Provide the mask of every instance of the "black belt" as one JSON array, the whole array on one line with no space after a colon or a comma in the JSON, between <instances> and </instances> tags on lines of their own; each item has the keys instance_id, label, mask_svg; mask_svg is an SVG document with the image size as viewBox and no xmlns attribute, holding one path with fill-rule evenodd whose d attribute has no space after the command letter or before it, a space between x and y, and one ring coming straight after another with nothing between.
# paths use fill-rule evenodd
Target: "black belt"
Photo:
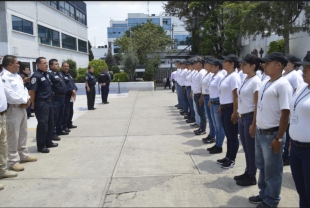
<instances>
[{"instance_id":1,"label":"black belt","mask_svg":"<svg viewBox=\"0 0 310 208\"><path fill-rule=\"evenodd\" d=\"M62 97L64 98L65 96L65 94L61 95L63 94L56 94L53 96Z\"/></svg>"},{"instance_id":2,"label":"black belt","mask_svg":"<svg viewBox=\"0 0 310 208\"><path fill-rule=\"evenodd\" d=\"M8 111L6 110L2 112L0 112L0 115L3 115Z\"/></svg>"},{"instance_id":3,"label":"black belt","mask_svg":"<svg viewBox=\"0 0 310 208\"><path fill-rule=\"evenodd\" d=\"M297 147L301 147L310 148L310 143L300 142L292 140L291 140L293 144Z\"/></svg>"},{"instance_id":4,"label":"black belt","mask_svg":"<svg viewBox=\"0 0 310 208\"><path fill-rule=\"evenodd\" d=\"M205 95L210 95L208 94L202 94Z\"/></svg>"},{"instance_id":5,"label":"black belt","mask_svg":"<svg viewBox=\"0 0 310 208\"><path fill-rule=\"evenodd\" d=\"M254 112L251 112L243 114L238 114L238 115L240 118L243 117L254 115Z\"/></svg>"},{"instance_id":6,"label":"black belt","mask_svg":"<svg viewBox=\"0 0 310 208\"><path fill-rule=\"evenodd\" d=\"M220 104L220 108L223 109L224 108L233 107L233 103L228 103L230 104Z\"/></svg>"},{"instance_id":7,"label":"black belt","mask_svg":"<svg viewBox=\"0 0 310 208\"><path fill-rule=\"evenodd\" d=\"M193 94L196 95L201 95L201 93L195 93L197 94Z\"/></svg>"},{"instance_id":8,"label":"black belt","mask_svg":"<svg viewBox=\"0 0 310 208\"><path fill-rule=\"evenodd\" d=\"M262 134L273 135L273 133L279 130L279 127L272 127L274 128L264 129L258 129L259 133Z\"/></svg>"},{"instance_id":9,"label":"black belt","mask_svg":"<svg viewBox=\"0 0 310 208\"><path fill-rule=\"evenodd\" d=\"M220 102L218 101L210 101L211 105L212 104L220 105Z\"/></svg>"}]
</instances>

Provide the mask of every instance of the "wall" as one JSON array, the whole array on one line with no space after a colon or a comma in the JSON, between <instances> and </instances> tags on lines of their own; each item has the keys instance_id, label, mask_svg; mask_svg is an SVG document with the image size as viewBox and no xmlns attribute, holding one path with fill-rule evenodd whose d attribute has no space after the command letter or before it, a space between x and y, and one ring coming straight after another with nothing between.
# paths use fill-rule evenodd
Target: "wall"
<instances>
[{"instance_id":1,"label":"wall","mask_svg":"<svg viewBox=\"0 0 310 208\"><path fill-rule=\"evenodd\" d=\"M295 55L300 58L303 59L304 57L307 53L307 51L310 51L310 35L306 32L298 32L300 33L296 33L290 36L290 53Z\"/></svg>"}]
</instances>

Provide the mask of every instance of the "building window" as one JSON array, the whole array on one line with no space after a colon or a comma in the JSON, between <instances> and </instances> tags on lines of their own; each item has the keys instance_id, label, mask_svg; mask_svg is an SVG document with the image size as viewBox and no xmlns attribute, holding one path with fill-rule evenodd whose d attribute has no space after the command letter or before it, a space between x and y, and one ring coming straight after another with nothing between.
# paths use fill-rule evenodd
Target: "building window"
<instances>
[{"instance_id":1,"label":"building window","mask_svg":"<svg viewBox=\"0 0 310 208\"><path fill-rule=\"evenodd\" d=\"M65 34L64 33L60 34L62 35L62 48L64 48L74 50L76 51L77 49L76 40L77 39L73 37Z\"/></svg>"},{"instance_id":2,"label":"building window","mask_svg":"<svg viewBox=\"0 0 310 208\"><path fill-rule=\"evenodd\" d=\"M76 8L76 20L80 22L81 22L81 23L86 25L86 15L78 10Z\"/></svg>"},{"instance_id":3,"label":"building window","mask_svg":"<svg viewBox=\"0 0 310 208\"><path fill-rule=\"evenodd\" d=\"M68 16L69 16L75 19L75 9L72 5L65 1L59 1L59 10Z\"/></svg>"},{"instance_id":4,"label":"building window","mask_svg":"<svg viewBox=\"0 0 310 208\"><path fill-rule=\"evenodd\" d=\"M127 24L112 24L112 27L127 27Z\"/></svg>"},{"instance_id":5,"label":"building window","mask_svg":"<svg viewBox=\"0 0 310 208\"><path fill-rule=\"evenodd\" d=\"M12 15L12 26L13 30L14 30L30 34L33 34L33 23L29 21L23 19Z\"/></svg>"},{"instance_id":6,"label":"building window","mask_svg":"<svg viewBox=\"0 0 310 208\"><path fill-rule=\"evenodd\" d=\"M45 1L43 2L51 6L56 9L57 9L57 1Z\"/></svg>"},{"instance_id":7,"label":"building window","mask_svg":"<svg viewBox=\"0 0 310 208\"><path fill-rule=\"evenodd\" d=\"M78 51L87 53L87 42L82 40L78 39Z\"/></svg>"},{"instance_id":8,"label":"building window","mask_svg":"<svg viewBox=\"0 0 310 208\"><path fill-rule=\"evenodd\" d=\"M59 34L59 32L53 30L42 26L40 25L38 25L38 35L39 43L53 46L60 47Z\"/></svg>"}]
</instances>

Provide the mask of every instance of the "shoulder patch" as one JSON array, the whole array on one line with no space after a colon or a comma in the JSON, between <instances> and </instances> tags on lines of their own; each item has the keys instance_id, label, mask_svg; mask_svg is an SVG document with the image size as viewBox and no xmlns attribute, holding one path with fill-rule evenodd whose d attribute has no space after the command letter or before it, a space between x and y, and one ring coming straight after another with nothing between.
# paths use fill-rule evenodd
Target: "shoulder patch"
<instances>
[{"instance_id":1,"label":"shoulder patch","mask_svg":"<svg viewBox=\"0 0 310 208\"><path fill-rule=\"evenodd\" d=\"M36 83L36 78L34 76L31 80L31 83L34 84Z\"/></svg>"},{"instance_id":2,"label":"shoulder patch","mask_svg":"<svg viewBox=\"0 0 310 208\"><path fill-rule=\"evenodd\" d=\"M88 76L86 74L85 79L88 80Z\"/></svg>"}]
</instances>

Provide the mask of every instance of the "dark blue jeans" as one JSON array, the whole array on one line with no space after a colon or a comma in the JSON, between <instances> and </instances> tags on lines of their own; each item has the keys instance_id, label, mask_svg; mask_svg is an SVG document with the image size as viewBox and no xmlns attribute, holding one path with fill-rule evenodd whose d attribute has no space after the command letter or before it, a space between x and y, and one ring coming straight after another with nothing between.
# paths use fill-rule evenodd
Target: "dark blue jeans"
<instances>
[{"instance_id":1,"label":"dark blue jeans","mask_svg":"<svg viewBox=\"0 0 310 208\"><path fill-rule=\"evenodd\" d=\"M176 83L176 89L177 93L178 101L180 107L183 108L183 103L181 99L181 95L180 90L181 87L176 81L175 85Z\"/></svg>"},{"instance_id":2,"label":"dark blue jeans","mask_svg":"<svg viewBox=\"0 0 310 208\"><path fill-rule=\"evenodd\" d=\"M255 162L256 166L259 170L258 186L260 190L259 194L260 198L262 198L264 202L270 206L275 207L277 206L280 200L280 195L282 182L283 170L283 162L282 157L283 145L282 145L279 153L275 154L270 146L272 141L276 136L278 132L275 132L271 135L261 134L257 129L255 137ZM285 142L285 134L283 137L283 142Z\"/></svg>"},{"instance_id":3,"label":"dark blue jeans","mask_svg":"<svg viewBox=\"0 0 310 208\"><path fill-rule=\"evenodd\" d=\"M206 129L206 118L205 111L203 103L201 107L199 104L199 100L201 95L200 94L196 94L195 96L194 94L194 102L195 102L199 117L200 117L200 129L203 131L207 130Z\"/></svg>"},{"instance_id":4,"label":"dark blue jeans","mask_svg":"<svg viewBox=\"0 0 310 208\"><path fill-rule=\"evenodd\" d=\"M209 95L204 95L204 106L205 110L208 120L210 132L209 135L211 138L215 138L215 129L212 118L211 117L211 112L209 106L208 108L208 103L210 98Z\"/></svg>"},{"instance_id":5,"label":"dark blue jeans","mask_svg":"<svg viewBox=\"0 0 310 208\"><path fill-rule=\"evenodd\" d=\"M225 136L225 134L221 120L221 117L218 112L218 109L220 105L218 104L211 103L211 115L213 123L215 128L216 142L216 146L218 147L222 147ZM219 103L219 98L213 98L215 99L211 99L211 101L218 101Z\"/></svg>"},{"instance_id":6,"label":"dark blue jeans","mask_svg":"<svg viewBox=\"0 0 310 208\"><path fill-rule=\"evenodd\" d=\"M190 97L191 90L191 86L188 86L187 89L187 96L189 104L190 110L190 115L191 119L195 120L195 112L193 106L193 102L191 98Z\"/></svg>"},{"instance_id":7,"label":"dark blue jeans","mask_svg":"<svg viewBox=\"0 0 310 208\"><path fill-rule=\"evenodd\" d=\"M291 146L290 159L290 163L292 175L295 183L296 189L299 195L299 207L310 207L310 154L310 147L298 147L292 142Z\"/></svg>"},{"instance_id":8,"label":"dark blue jeans","mask_svg":"<svg viewBox=\"0 0 310 208\"><path fill-rule=\"evenodd\" d=\"M238 121L235 125L231 120L231 116L233 112L233 107L227 107L221 109L221 119L224 131L227 138L227 149L226 158L227 158L232 161L236 161L235 160L238 150L239 146L238 133Z\"/></svg>"},{"instance_id":9,"label":"dark blue jeans","mask_svg":"<svg viewBox=\"0 0 310 208\"><path fill-rule=\"evenodd\" d=\"M62 121L64 116L65 100L65 97L62 97L56 96L55 95L53 104L54 118L54 135L58 135L56 134L63 131L62 125Z\"/></svg>"},{"instance_id":10,"label":"dark blue jeans","mask_svg":"<svg viewBox=\"0 0 310 208\"><path fill-rule=\"evenodd\" d=\"M283 160L288 160L290 159L289 152L289 143L291 139L290 135L289 134L289 124L286 131L286 141L284 147L283 155L282 156Z\"/></svg>"},{"instance_id":11,"label":"dark blue jeans","mask_svg":"<svg viewBox=\"0 0 310 208\"><path fill-rule=\"evenodd\" d=\"M250 176L255 177L256 175L257 169L255 163L255 138L250 137L249 128L251 126L253 119L253 115L249 115L249 116L242 117L238 119L238 127L241 141L245 154L246 164L246 168L245 170Z\"/></svg>"},{"instance_id":12,"label":"dark blue jeans","mask_svg":"<svg viewBox=\"0 0 310 208\"><path fill-rule=\"evenodd\" d=\"M184 102L185 112L189 113L188 112L189 108L190 110L190 106L187 95L187 89L185 85L184 87L182 87L183 96L184 98Z\"/></svg>"}]
</instances>

